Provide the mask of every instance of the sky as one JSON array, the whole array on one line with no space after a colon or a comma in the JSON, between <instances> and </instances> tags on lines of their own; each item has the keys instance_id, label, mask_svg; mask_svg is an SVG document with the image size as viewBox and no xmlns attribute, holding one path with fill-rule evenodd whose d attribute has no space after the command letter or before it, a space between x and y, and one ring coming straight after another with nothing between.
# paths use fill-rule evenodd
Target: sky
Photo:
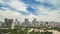
<instances>
[{"instance_id":1,"label":"sky","mask_svg":"<svg viewBox=\"0 0 60 34\"><path fill-rule=\"evenodd\" d=\"M21 21L24 21L25 18L28 18L30 21L34 19L35 18L39 21L53 21L60 22L60 0L0 0L0 20L3 20L5 18L16 19L16 18Z\"/></svg>"}]
</instances>

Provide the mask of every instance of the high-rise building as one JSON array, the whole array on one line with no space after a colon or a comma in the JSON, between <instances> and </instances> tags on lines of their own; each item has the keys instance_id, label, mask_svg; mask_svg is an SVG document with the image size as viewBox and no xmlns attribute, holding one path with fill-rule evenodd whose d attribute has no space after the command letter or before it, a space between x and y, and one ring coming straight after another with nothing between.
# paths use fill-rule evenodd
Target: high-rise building
<instances>
[{"instance_id":1,"label":"high-rise building","mask_svg":"<svg viewBox=\"0 0 60 34\"><path fill-rule=\"evenodd\" d=\"M8 19L8 26L12 27L11 26L13 22L13 19Z\"/></svg>"},{"instance_id":2,"label":"high-rise building","mask_svg":"<svg viewBox=\"0 0 60 34\"><path fill-rule=\"evenodd\" d=\"M8 18L5 18L4 21L5 21L4 25L8 26Z\"/></svg>"},{"instance_id":3,"label":"high-rise building","mask_svg":"<svg viewBox=\"0 0 60 34\"><path fill-rule=\"evenodd\" d=\"M15 25L17 26L18 25L19 27L20 23L18 20L18 19L15 19Z\"/></svg>"},{"instance_id":4,"label":"high-rise building","mask_svg":"<svg viewBox=\"0 0 60 34\"><path fill-rule=\"evenodd\" d=\"M19 20L15 19L15 25L17 25L17 21Z\"/></svg>"},{"instance_id":5,"label":"high-rise building","mask_svg":"<svg viewBox=\"0 0 60 34\"><path fill-rule=\"evenodd\" d=\"M28 25L29 23L29 21L26 17L25 20L25 24L23 25Z\"/></svg>"},{"instance_id":6,"label":"high-rise building","mask_svg":"<svg viewBox=\"0 0 60 34\"><path fill-rule=\"evenodd\" d=\"M0 20L0 26L2 26L2 22Z\"/></svg>"},{"instance_id":7,"label":"high-rise building","mask_svg":"<svg viewBox=\"0 0 60 34\"><path fill-rule=\"evenodd\" d=\"M46 22L46 27L48 27L48 22Z\"/></svg>"},{"instance_id":8,"label":"high-rise building","mask_svg":"<svg viewBox=\"0 0 60 34\"><path fill-rule=\"evenodd\" d=\"M4 22L5 20L5 24L7 27L11 27L13 22L13 19L11 19L5 18Z\"/></svg>"},{"instance_id":9,"label":"high-rise building","mask_svg":"<svg viewBox=\"0 0 60 34\"><path fill-rule=\"evenodd\" d=\"M35 17L32 22L33 25L36 25L36 21L37 22Z\"/></svg>"}]
</instances>

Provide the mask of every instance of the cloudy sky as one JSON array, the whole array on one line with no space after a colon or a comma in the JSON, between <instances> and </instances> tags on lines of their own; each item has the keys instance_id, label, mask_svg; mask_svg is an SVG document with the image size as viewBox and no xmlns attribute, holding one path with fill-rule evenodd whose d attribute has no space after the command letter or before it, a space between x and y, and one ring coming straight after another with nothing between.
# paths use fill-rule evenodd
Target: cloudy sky
<instances>
[{"instance_id":1,"label":"cloudy sky","mask_svg":"<svg viewBox=\"0 0 60 34\"><path fill-rule=\"evenodd\" d=\"M11 18L16 19L17 18L19 20L23 21L24 18L28 18L29 20L33 20L31 19L35 18L40 21L59 21L60 23L60 0L0 0L0 20L4 19L5 18Z\"/></svg>"}]
</instances>

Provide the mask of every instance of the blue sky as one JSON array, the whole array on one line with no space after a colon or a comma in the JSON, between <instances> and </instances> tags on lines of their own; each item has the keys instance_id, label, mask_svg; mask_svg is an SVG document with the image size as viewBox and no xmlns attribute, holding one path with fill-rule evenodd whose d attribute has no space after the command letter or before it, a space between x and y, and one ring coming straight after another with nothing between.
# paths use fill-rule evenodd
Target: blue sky
<instances>
[{"instance_id":1,"label":"blue sky","mask_svg":"<svg viewBox=\"0 0 60 34\"><path fill-rule=\"evenodd\" d=\"M15 18L24 20L22 19L27 18L29 18L27 19L32 20L34 18L38 19L36 20L45 21L59 21L60 19L60 2L59 4L60 0L0 0L0 16L3 16L1 17L0 18L1 19L8 18L12 18L16 19ZM3 13L3 14L2 15L2 13Z\"/></svg>"}]
</instances>

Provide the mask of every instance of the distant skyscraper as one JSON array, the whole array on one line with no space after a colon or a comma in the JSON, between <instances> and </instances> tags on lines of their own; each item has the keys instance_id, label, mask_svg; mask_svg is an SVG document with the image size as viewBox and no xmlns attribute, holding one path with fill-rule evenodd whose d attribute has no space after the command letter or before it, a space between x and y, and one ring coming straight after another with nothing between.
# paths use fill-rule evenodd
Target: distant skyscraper
<instances>
[{"instance_id":1,"label":"distant skyscraper","mask_svg":"<svg viewBox=\"0 0 60 34\"><path fill-rule=\"evenodd\" d=\"M15 25L20 25L20 23L18 19L15 19Z\"/></svg>"},{"instance_id":2,"label":"distant skyscraper","mask_svg":"<svg viewBox=\"0 0 60 34\"><path fill-rule=\"evenodd\" d=\"M15 25L17 25L17 21L19 20L15 19Z\"/></svg>"},{"instance_id":3,"label":"distant skyscraper","mask_svg":"<svg viewBox=\"0 0 60 34\"><path fill-rule=\"evenodd\" d=\"M46 27L48 27L48 22L46 22Z\"/></svg>"},{"instance_id":4,"label":"distant skyscraper","mask_svg":"<svg viewBox=\"0 0 60 34\"><path fill-rule=\"evenodd\" d=\"M10 24L7 25L11 25L13 23L13 19L8 19L8 23Z\"/></svg>"},{"instance_id":5,"label":"distant skyscraper","mask_svg":"<svg viewBox=\"0 0 60 34\"><path fill-rule=\"evenodd\" d=\"M0 26L2 26L2 22L0 20Z\"/></svg>"},{"instance_id":6,"label":"distant skyscraper","mask_svg":"<svg viewBox=\"0 0 60 34\"><path fill-rule=\"evenodd\" d=\"M4 25L8 26L8 18L5 18L4 22L5 21Z\"/></svg>"},{"instance_id":7,"label":"distant skyscraper","mask_svg":"<svg viewBox=\"0 0 60 34\"><path fill-rule=\"evenodd\" d=\"M26 18L25 19L25 25L28 25L29 24L29 20Z\"/></svg>"},{"instance_id":8,"label":"distant skyscraper","mask_svg":"<svg viewBox=\"0 0 60 34\"><path fill-rule=\"evenodd\" d=\"M36 25L36 21L37 23L36 18L34 18L33 22L32 20L33 25Z\"/></svg>"},{"instance_id":9,"label":"distant skyscraper","mask_svg":"<svg viewBox=\"0 0 60 34\"><path fill-rule=\"evenodd\" d=\"M5 23L7 27L11 27L12 23L13 23L13 19L11 19L5 18Z\"/></svg>"}]
</instances>

